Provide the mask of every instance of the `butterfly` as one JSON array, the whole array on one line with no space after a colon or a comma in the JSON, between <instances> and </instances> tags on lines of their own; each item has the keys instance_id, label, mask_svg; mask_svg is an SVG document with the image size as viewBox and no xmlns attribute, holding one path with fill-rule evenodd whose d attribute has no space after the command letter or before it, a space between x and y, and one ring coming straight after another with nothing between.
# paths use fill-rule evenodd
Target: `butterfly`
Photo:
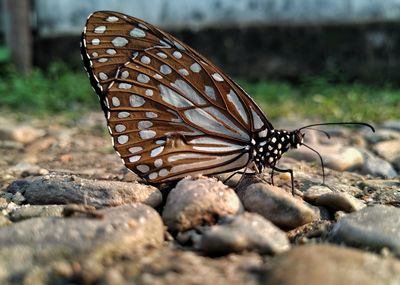
<instances>
[{"instance_id":1,"label":"butterfly","mask_svg":"<svg viewBox=\"0 0 400 285\"><path fill-rule=\"evenodd\" d=\"M245 168L244 172L261 173L267 167L273 170L290 173L292 180L292 192L294 190L292 169L280 169L276 165L283 154L292 148L297 148L303 145L304 133L300 130L322 124L314 124L292 131L275 129L257 104L240 86L221 70L199 53L173 36L150 24L136 18L116 12L98 11L89 16L81 38L81 56L93 88L99 97L100 103L105 114L115 150L127 167L149 183L155 184L178 180L186 176L198 174L211 175L239 170Z\"/></svg>"}]
</instances>

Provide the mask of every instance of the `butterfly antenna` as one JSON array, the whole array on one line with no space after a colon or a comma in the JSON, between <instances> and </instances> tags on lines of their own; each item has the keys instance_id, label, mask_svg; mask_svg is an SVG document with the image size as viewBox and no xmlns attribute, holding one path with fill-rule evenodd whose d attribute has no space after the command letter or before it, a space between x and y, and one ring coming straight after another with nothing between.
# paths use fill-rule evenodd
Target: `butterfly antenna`
<instances>
[{"instance_id":1,"label":"butterfly antenna","mask_svg":"<svg viewBox=\"0 0 400 285\"><path fill-rule=\"evenodd\" d=\"M322 133L326 135L329 140L331 137L329 133L323 130L318 129L310 127L309 127L306 129L317 131ZM305 127L301 128L301 129L305 129L303 128Z\"/></svg>"},{"instance_id":2,"label":"butterfly antenna","mask_svg":"<svg viewBox=\"0 0 400 285\"><path fill-rule=\"evenodd\" d=\"M301 131L300 130L316 126L333 125L360 125L365 126L369 128L374 132L375 132L375 128L371 125L367 123L359 122L332 122L328 123L322 123L312 124L305 126L304 126L297 130Z\"/></svg>"},{"instance_id":3,"label":"butterfly antenna","mask_svg":"<svg viewBox=\"0 0 400 285\"><path fill-rule=\"evenodd\" d=\"M312 151L316 153L319 157L321 163L322 171L323 183L322 183L324 186L325 182L325 176L324 163L322 157L319 152L314 149L311 147L305 144L301 144L303 145Z\"/></svg>"}]
</instances>

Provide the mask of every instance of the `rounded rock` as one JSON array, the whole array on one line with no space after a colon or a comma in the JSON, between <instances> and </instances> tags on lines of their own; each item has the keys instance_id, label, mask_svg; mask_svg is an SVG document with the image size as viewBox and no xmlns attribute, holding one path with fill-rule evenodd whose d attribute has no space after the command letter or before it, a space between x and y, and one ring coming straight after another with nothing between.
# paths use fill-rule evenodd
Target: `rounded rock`
<instances>
[{"instance_id":1,"label":"rounded rock","mask_svg":"<svg viewBox=\"0 0 400 285\"><path fill-rule=\"evenodd\" d=\"M243 207L239 199L234 190L226 186L221 182L215 179L202 177L194 178L189 177L180 181L172 191L168 195L162 216L165 223L171 232L179 232L188 230L201 225L208 225L215 224L220 217L231 215L235 215L243 212Z\"/></svg>"},{"instance_id":2,"label":"rounded rock","mask_svg":"<svg viewBox=\"0 0 400 285\"><path fill-rule=\"evenodd\" d=\"M221 224L214 226L205 231L205 232L201 238L200 249L208 254L227 254L232 252L249 251L255 251L264 254L278 254L289 250L290 244L288 239L285 233L270 222L259 215L254 213L245 212L243 214L231 217L227 217Z\"/></svg>"},{"instance_id":3,"label":"rounded rock","mask_svg":"<svg viewBox=\"0 0 400 285\"><path fill-rule=\"evenodd\" d=\"M353 246L380 250L384 248L388 248L393 251L393 253L400 257L400 209L392 207L379 205L379 206L368 207L354 213L349 214L339 220L333 228L330 235L332 240L341 243Z\"/></svg>"},{"instance_id":4,"label":"rounded rock","mask_svg":"<svg viewBox=\"0 0 400 285\"><path fill-rule=\"evenodd\" d=\"M257 183L250 186L240 195L245 209L251 212L256 212L276 225L281 228L292 229L318 219L320 218L319 209L312 206L299 199L296 198L282 189L269 184Z\"/></svg>"}]
</instances>

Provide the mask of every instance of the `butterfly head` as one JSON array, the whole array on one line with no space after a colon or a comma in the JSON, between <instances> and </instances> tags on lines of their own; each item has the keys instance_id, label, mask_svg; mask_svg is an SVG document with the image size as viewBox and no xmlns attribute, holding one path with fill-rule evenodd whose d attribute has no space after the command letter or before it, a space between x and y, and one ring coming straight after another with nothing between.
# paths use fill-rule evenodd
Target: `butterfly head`
<instances>
[{"instance_id":1,"label":"butterfly head","mask_svg":"<svg viewBox=\"0 0 400 285\"><path fill-rule=\"evenodd\" d=\"M303 133L299 130L295 130L291 132L290 133L290 147L295 149L300 147L303 143L305 134Z\"/></svg>"}]
</instances>

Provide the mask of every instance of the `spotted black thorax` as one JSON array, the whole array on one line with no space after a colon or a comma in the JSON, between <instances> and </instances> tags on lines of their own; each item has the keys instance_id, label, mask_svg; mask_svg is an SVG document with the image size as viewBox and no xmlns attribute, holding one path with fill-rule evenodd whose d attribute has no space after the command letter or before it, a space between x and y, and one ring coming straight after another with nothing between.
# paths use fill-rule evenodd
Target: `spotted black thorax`
<instances>
[{"instance_id":1,"label":"spotted black thorax","mask_svg":"<svg viewBox=\"0 0 400 285\"><path fill-rule=\"evenodd\" d=\"M290 132L286 130L274 130L274 129L269 132L269 136L263 138L259 138L254 147L253 154L254 160L258 171L261 172L263 171L265 167L274 167L277 162L285 152L292 148L297 148L301 146L303 142L304 134L299 131L300 130L295 130ZM261 137L263 134L261 132Z\"/></svg>"}]
</instances>

